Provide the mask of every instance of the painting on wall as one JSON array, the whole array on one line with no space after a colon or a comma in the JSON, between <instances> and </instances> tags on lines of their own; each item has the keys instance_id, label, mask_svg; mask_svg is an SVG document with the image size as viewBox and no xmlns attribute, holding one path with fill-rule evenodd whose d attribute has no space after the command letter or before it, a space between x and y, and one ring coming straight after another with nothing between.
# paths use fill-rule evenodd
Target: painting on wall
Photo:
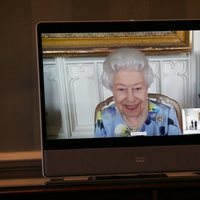
<instances>
[{"instance_id":1,"label":"painting on wall","mask_svg":"<svg viewBox=\"0 0 200 200\"><path fill-rule=\"evenodd\" d=\"M114 32L110 33L106 32L102 32L94 33L95 32L87 33L47 33L43 34L43 52L46 57L58 56L87 56L106 55L112 51L117 48L124 47L131 47L138 48L146 54L159 54L180 53L187 52L191 50L191 42L190 31L152 31L150 32Z\"/></svg>"}]
</instances>

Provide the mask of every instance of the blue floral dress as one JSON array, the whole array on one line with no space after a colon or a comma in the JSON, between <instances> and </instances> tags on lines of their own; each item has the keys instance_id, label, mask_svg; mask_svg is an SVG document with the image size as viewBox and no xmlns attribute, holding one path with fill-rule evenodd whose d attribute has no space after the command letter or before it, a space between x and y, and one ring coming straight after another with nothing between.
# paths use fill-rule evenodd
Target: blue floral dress
<instances>
[{"instance_id":1,"label":"blue floral dress","mask_svg":"<svg viewBox=\"0 0 200 200\"><path fill-rule=\"evenodd\" d=\"M165 104L160 103L150 100L148 100L148 108L149 112L147 118L145 122L140 128L137 132L142 132L147 133L144 135L151 136L161 136L174 135L178 135L182 134L179 125L176 113L173 107L170 106ZM126 125L123 118L115 105L116 104L112 104L97 113L97 117L95 125L95 137L115 137L130 136L130 131L128 127Z\"/></svg>"}]
</instances>

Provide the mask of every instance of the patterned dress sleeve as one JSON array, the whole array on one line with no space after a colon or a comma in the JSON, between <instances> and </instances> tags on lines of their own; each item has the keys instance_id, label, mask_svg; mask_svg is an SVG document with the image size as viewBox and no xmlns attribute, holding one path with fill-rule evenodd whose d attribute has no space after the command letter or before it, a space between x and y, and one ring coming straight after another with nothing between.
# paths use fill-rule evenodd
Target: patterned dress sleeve
<instances>
[{"instance_id":1,"label":"patterned dress sleeve","mask_svg":"<svg viewBox=\"0 0 200 200\"><path fill-rule=\"evenodd\" d=\"M106 130L105 130L102 118L102 111L98 111L96 120L95 125L95 129L94 133L95 137L105 137L106 135Z\"/></svg>"},{"instance_id":2,"label":"patterned dress sleeve","mask_svg":"<svg viewBox=\"0 0 200 200\"><path fill-rule=\"evenodd\" d=\"M171 106L169 110L168 123L168 135L180 135L182 134L179 123L175 109L172 107Z\"/></svg>"}]
</instances>

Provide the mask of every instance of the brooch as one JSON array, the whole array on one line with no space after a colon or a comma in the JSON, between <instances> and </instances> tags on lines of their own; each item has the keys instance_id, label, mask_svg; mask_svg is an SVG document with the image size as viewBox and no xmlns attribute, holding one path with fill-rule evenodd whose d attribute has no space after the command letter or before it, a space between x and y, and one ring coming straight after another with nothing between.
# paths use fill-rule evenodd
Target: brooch
<instances>
[{"instance_id":1,"label":"brooch","mask_svg":"<svg viewBox=\"0 0 200 200\"><path fill-rule=\"evenodd\" d=\"M156 117L156 121L161 122L163 121L163 116L159 115L157 116Z\"/></svg>"}]
</instances>

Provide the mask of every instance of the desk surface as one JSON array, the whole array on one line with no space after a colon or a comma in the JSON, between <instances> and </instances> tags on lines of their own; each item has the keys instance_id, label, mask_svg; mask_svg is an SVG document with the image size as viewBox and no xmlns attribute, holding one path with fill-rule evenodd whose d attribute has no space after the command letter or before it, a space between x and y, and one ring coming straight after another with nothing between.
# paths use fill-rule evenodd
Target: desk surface
<instances>
[{"instance_id":1,"label":"desk surface","mask_svg":"<svg viewBox=\"0 0 200 200\"><path fill-rule=\"evenodd\" d=\"M193 173L185 172L183 173L169 173L166 177L160 176L137 176L139 175L134 176L118 178L112 178L114 179L109 178L91 179L88 180L88 177L69 177L62 179L51 179L42 177L36 178L26 178L10 179L6 179L0 180L0 193L8 191L25 190L33 190L37 188L38 190L51 189L59 187L60 188L76 188L85 190L88 189L102 189L127 188L134 188L136 189L141 187L144 188L155 188L168 187L169 185L172 187L177 187L186 185L191 187L195 186L200 188L200 173Z\"/></svg>"},{"instance_id":2,"label":"desk surface","mask_svg":"<svg viewBox=\"0 0 200 200\"><path fill-rule=\"evenodd\" d=\"M3 199L27 199L41 199L39 198L48 199L52 199L67 198L72 197L75 199L91 199L91 196L95 200L113 200L122 200L120 199L128 200L132 199L137 200L150 200L148 199L157 200L173 200L182 199L180 200L200 199L200 176L196 175L188 176L183 174L178 176L172 174L170 177L143 178L116 180L86 180L85 177L79 177L76 181L76 178L67 178L61 182L53 180L54 183L49 183L49 179L45 178L21 179L0 180L0 198Z\"/></svg>"}]
</instances>

